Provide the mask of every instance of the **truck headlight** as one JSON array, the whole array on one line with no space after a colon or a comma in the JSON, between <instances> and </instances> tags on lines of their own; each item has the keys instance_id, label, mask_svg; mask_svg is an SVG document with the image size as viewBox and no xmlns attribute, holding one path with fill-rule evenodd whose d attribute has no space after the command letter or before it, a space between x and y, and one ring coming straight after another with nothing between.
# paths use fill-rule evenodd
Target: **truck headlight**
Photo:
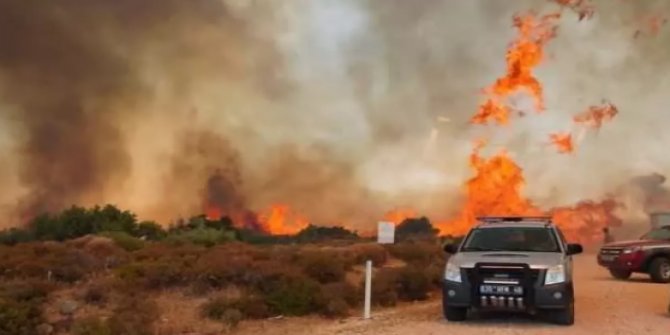
<instances>
[{"instance_id":1,"label":"truck headlight","mask_svg":"<svg viewBox=\"0 0 670 335\"><path fill-rule=\"evenodd\" d=\"M448 262L446 266L445 273L445 280L460 283L462 282L460 269L461 268L454 264L455 263Z\"/></svg>"},{"instance_id":2,"label":"truck headlight","mask_svg":"<svg viewBox=\"0 0 670 335\"><path fill-rule=\"evenodd\" d=\"M558 265L548 268L545 277L545 285L549 285L554 284L561 283L565 282L566 278L564 266L561 264L562 265Z\"/></svg>"}]
</instances>

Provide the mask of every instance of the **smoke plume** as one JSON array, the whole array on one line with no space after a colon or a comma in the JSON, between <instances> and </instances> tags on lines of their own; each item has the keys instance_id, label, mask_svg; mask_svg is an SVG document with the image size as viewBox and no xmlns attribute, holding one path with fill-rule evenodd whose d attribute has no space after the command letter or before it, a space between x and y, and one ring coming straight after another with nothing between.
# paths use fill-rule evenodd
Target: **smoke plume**
<instances>
[{"instance_id":1,"label":"smoke plume","mask_svg":"<svg viewBox=\"0 0 670 335\"><path fill-rule=\"evenodd\" d=\"M543 209L616 194L627 198L632 190L625 186L631 178L653 171L666 175L670 165L664 144L670 141L665 110L670 80L660 75L670 69L670 28L662 27L653 34L636 34L653 13L670 13L668 1L593 0L594 16L580 20L580 14L564 7L556 38L548 43L548 55L535 74L544 86L546 111L539 115L528 115L503 128L473 128L468 123L482 99L480 92L505 70L505 49L513 36L512 15L524 11L551 12L562 8L552 2L477 0L470 1L340 0L251 1L239 0L116 0L65 0L61 1L0 0L0 153L7 163L0 167L0 182L9 185L0 190L0 210L13 209L4 216L18 220L41 211L57 210L72 204L115 203L162 222L202 212L209 202L228 208L258 211L275 202L286 203L318 224L342 223L363 230L393 207L410 207L437 220L450 219L459 208L463 183L470 175L468 160L474 135L487 134L491 148L506 147L524 170L527 183L523 192ZM620 114L597 131L584 132L575 141L575 154L559 156L548 141L548 134L573 130L572 117L605 99L617 106Z\"/></svg>"}]
</instances>

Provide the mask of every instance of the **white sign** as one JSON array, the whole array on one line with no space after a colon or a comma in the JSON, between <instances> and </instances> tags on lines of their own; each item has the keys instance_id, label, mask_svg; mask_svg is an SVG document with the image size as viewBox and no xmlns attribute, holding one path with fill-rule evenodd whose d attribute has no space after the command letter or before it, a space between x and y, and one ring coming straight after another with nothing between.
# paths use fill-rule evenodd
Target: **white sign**
<instances>
[{"instance_id":1,"label":"white sign","mask_svg":"<svg viewBox=\"0 0 670 335\"><path fill-rule=\"evenodd\" d=\"M394 244L395 226L392 222L378 222L378 243L383 244Z\"/></svg>"}]
</instances>

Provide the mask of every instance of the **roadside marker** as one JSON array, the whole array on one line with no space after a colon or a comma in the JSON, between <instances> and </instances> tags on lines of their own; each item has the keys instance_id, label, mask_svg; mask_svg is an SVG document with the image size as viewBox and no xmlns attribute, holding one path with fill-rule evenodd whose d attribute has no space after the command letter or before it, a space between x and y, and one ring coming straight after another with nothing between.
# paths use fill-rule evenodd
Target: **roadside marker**
<instances>
[{"instance_id":1,"label":"roadside marker","mask_svg":"<svg viewBox=\"0 0 670 335\"><path fill-rule=\"evenodd\" d=\"M372 265L372 261L367 259L366 263L365 286L365 297L364 312L363 319L370 319L371 299L371 285Z\"/></svg>"}]
</instances>

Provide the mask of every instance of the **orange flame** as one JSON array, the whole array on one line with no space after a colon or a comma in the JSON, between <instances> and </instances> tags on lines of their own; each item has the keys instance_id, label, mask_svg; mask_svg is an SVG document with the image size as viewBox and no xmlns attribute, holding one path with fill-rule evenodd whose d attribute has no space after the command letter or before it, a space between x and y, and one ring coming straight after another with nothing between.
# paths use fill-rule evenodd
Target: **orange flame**
<instances>
[{"instance_id":1,"label":"orange flame","mask_svg":"<svg viewBox=\"0 0 670 335\"><path fill-rule=\"evenodd\" d=\"M259 215L258 219L263 230L274 235L291 235L297 233L309 225L309 221L305 218L289 208L289 206L282 204L274 204L264 213Z\"/></svg>"},{"instance_id":2,"label":"orange flame","mask_svg":"<svg viewBox=\"0 0 670 335\"><path fill-rule=\"evenodd\" d=\"M618 113L618 108L612 104L607 102L601 105L588 107L590 108L584 112L574 116L573 120L576 124L580 124L592 128L597 129L601 127L604 121L608 121L614 118Z\"/></svg>"},{"instance_id":3,"label":"orange flame","mask_svg":"<svg viewBox=\"0 0 670 335\"><path fill-rule=\"evenodd\" d=\"M508 48L506 57L507 69L506 74L500 78L490 87L484 90L488 97L470 121L476 124L486 124L492 120L499 124L508 124L511 109L506 102L512 95L521 91L530 95L534 101L535 109L539 112L544 111L544 101L542 97L542 86L533 73L534 68L540 64L544 57L544 45L555 36L556 21L561 15L557 14L547 15L537 18L532 14L514 17L514 24L520 35Z\"/></svg>"},{"instance_id":4,"label":"orange flame","mask_svg":"<svg viewBox=\"0 0 670 335\"><path fill-rule=\"evenodd\" d=\"M418 217L417 213L413 209L407 208L396 208L386 213L383 220L395 223L393 224L398 225L407 219L416 218Z\"/></svg>"},{"instance_id":5,"label":"orange flame","mask_svg":"<svg viewBox=\"0 0 670 335\"><path fill-rule=\"evenodd\" d=\"M466 201L458 216L453 220L436 224L442 235L449 235L456 236L465 234L476 222L476 218L480 216L513 215L540 215L541 211L533 206L531 202L523 197L520 192L524 182L523 170L503 151L487 159L478 155L481 144L476 147L470 158L470 165L476 171L476 175L466 182Z\"/></svg>"},{"instance_id":6,"label":"orange flame","mask_svg":"<svg viewBox=\"0 0 670 335\"><path fill-rule=\"evenodd\" d=\"M459 236L465 234L476 222L478 216L526 216L551 215L558 226L562 228L568 238L575 241L589 241L596 237L594 233L609 225L617 224L617 220L612 213L618 205L610 199L600 203L592 202L583 202L574 207L557 208L549 211L542 210L521 194L525 181L522 169L504 150L489 158L483 158L479 152L487 142L477 141L470 157L470 164L475 173L465 186L465 202L457 216L451 220L436 224L442 235ZM521 90L530 94L536 103L537 111L543 111L542 85L530 72L542 59L542 50L546 42L554 36L554 21L558 15L547 15L538 20L533 15L515 16L515 23L520 35L507 53L508 69L507 74L496 82L488 91L492 94L481 106L471 121L476 124L486 123L488 119L492 119L503 125L507 122L510 110L503 100L513 92ZM605 117L600 115L613 115L614 106L609 105L590 109L588 116L575 116L575 122L597 122L598 127ZM551 135L552 142L565 152L573 152L571 134L559 133Z\"/></svg>"},{"instance_id":7,"label":"orange flame","mask_svg":"<svg viewBox=\"0 0 670 335\"><path fill-rule=\"evenodd\" d=\"M555 133L550 135L550 139L552 143L557 149L559 153L573 153L574 149L572 138L572 135L569 133Z\"/></svg>"}]
</instances>

